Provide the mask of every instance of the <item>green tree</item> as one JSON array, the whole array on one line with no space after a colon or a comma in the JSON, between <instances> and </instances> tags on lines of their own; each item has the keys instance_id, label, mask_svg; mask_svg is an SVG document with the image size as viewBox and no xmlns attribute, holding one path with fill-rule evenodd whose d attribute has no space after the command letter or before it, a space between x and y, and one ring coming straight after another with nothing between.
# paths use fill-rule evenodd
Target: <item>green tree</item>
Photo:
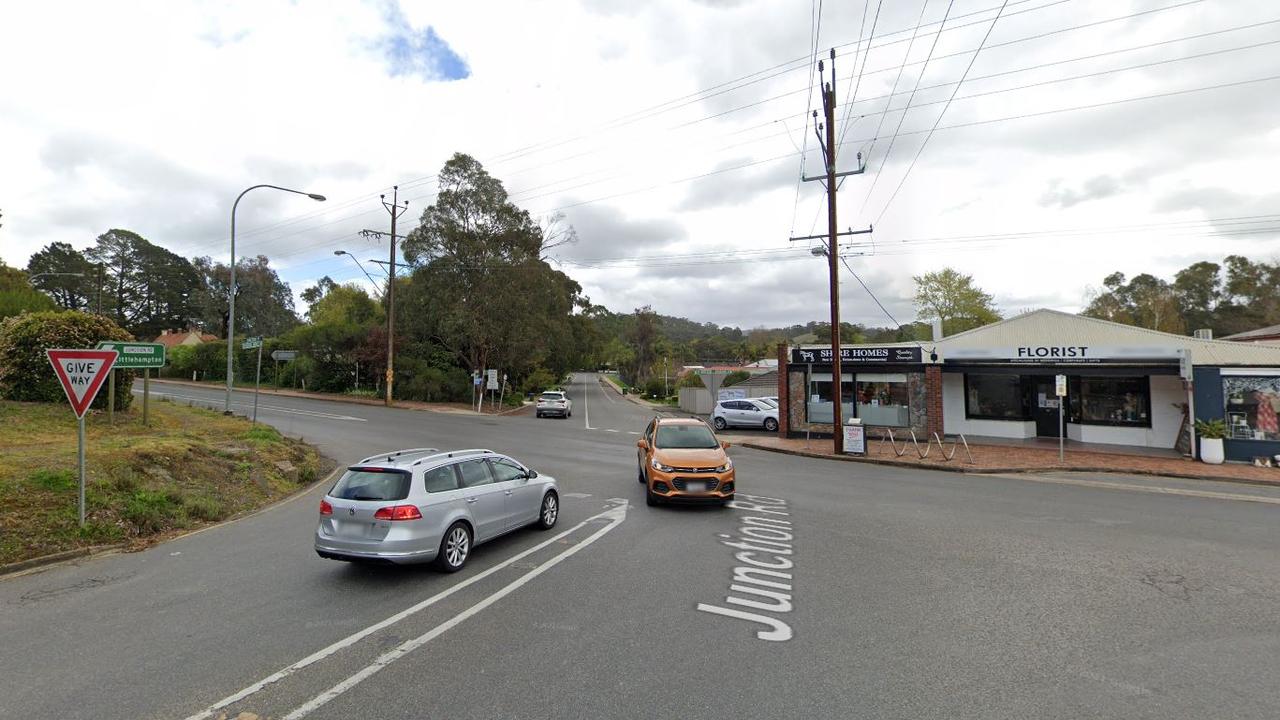
<instances>
[{"instance_id":1,"label":"green tree","mask_svg":"<svg viewBox=\"0 0 1280 720\"><path fill-rule=\"evenodd\" d=\"M106 317L73 311L44 311L22 314L0 321L0 398L23 401L66 403L65 394L47 359L46 350L52 348L90 348L105 340L133 340L133 336ZM116 409L125 410L131 402L131 390L134 370L117 371ZM107 392L99 393L92 406L101 409L107 406Z\"/></svg>"},{"instance_id":2,"label":"green tree","mask_svg":"<svg viewBox=\"0 0 1280 720\"><path fill-rule=\"evenodd\" d=\"M33 254L28 261L27 272L34 278L34 286L51 297L63 309L90 311L96 309L97 289L100 267L89 261L83 254L67 243L54 242Z\"/></svg>"},{"instance_id":3,"label":"green tree","mask_svg":"<svg viewBox=\"0 0 1280 720\"><path fill-rule=\"evenodd\" d=\"M403 292L398 285L397 335L403 331L411 342L429 342L447 350L463 370L499 368L515 382L540 365L560 374L574 358L574 354L560 350L571 346L574 336L573 314L588 307L577 283L542 260L548 241L544 231L527 213L510 202L502 183L488 174L478 162L464 154L455 154L441 169L436 202L424 210L419 225L404 242L405 259L416 267Z\"/></svg>"},{"instance_id":4,"label":"green tree","mask_svg":"<svg viewBox=\"0 0 1280 720\"><path fill-rule=\"evenodd\" d=\"M659 316L648 305L634 310L634 320L627 337L627 343L631 352L630 362L619 367L625 382L634 386L643 386L651 377L654 365L659 357L659 348L661 340Z\"/></svg>"},{"instance_id":5,"label":"green tree","mask_svg":"<svg viewBox=\"0 0 1280 720\"><path fill-rule=\"evenodd\" d=\"M195 317L194 295L200 290L201 279L187 259L151 243L136 233L121 229L112 229L98 237L95 245L86 253L88 260L100 264L104 273L102 311L114 319L117 324L139 337L149 339L167 328L188 326Z\"/></svg>"},{"instance_id":6,"label":"green tree","mask_svg":"<svg viewBox=\"0 0 1280 720\"><path fill-rule=\"evenodd\" d=\"M30 283L26 272L6 265L0 260L0 319L20 314L24 312L35 312L55 309L55 304L49 297L33 288Z\"/></svg>"},{"instance_id":7,"label":"green tree","mask_svg":"<svg viewBox=\"0 0 1280 720\"><path fill-rule=\"evenodd\" d=\"M266 256L260 255L239 260L236 269L236 331L248 336L274 337L285 333L298 325L299 321L295 312L292 292L288 284L281 280ZM228 291L230 276L229 266L205 256L194 259L194 267L202 279L200 294L196 301L196 308L203 328L224 338L227 334L229 305Z\"/></svg>"},{"instance_id":8,"label":"green tree","mask_svg":"<svg viewBox=\"0 0 1280 720\"><path fill-rule=\"evenodd\" d=\"M1104 290L1096 294L1084 311L1085 316L1097 318L1175 334L1185 334L1186 328L1177 294L1171 284L1152 275L1144 273L1127 282L1124 273L1115 272L1103 279Z\"/></svg>"},{"instance_id":9,"label":"green tree","mask_svg":"<svg viewBox=\"0 0 1280 720\"><path fill-rule=\"evenodd\" d=\"M994 305L993 297L974 285L972 276L960 273L950 268L913 277L916 283L915 302L919 318L924 321L941 320L944 334L948 336L998 321L1001 317Z\"/></svg>"}]
</instances>

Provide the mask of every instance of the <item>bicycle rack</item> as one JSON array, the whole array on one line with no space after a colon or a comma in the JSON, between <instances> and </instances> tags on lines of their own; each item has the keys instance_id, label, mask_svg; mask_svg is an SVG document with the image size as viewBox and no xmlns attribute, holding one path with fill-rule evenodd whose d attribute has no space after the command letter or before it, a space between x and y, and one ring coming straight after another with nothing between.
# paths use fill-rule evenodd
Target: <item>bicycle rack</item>
<instances>
[{"instance_id":1,"label":"bicycle rack","mask_svg":"<svg viewBox=\"0 0 1280 720\"><path fill-rule=\"evenodd\" d=\"M882 452L883 446L888 442L896 457L903 457L909 448L914 447L919 459L927 459L936 441L944 461L951 461L962 446L969 464L976 464L971 453L967 440L963 434L956 434L949 451L940 434L935 432L927 442L922 450L914 431L910 429L910 445L905 440L899 449L892 428L880 428L881 432L880 443L877 447L877 453Z\"/></svg>"}]
</instances>

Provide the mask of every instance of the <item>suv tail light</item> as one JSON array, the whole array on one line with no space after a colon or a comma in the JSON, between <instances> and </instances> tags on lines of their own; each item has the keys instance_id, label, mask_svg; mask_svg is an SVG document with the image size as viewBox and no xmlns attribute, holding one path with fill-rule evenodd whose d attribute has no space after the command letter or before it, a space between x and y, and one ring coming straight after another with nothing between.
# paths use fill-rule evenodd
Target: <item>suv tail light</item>
<instances>
[{"instance_id":1,"label":"suv tail light","mask_svg":"<svg viewBox=\"0 0 1280 720\"><path fill-rule=\"evenodd\" d=\"M325 500L321 500L319 511L320 515L332 515L333 511L332 505Z\"/></svg>"},{"instance_id":2,"label":"suv tail light","mask_svg":"<svg viewBox=\"0 0 1280 720\"><path fill-rule=\"evenodd\" d=\"M399 505L380 508L375 512L374 519L380 520L403 521L422 519L422 515L417 507L413 505Z\"/></svg>"}]
</instances>

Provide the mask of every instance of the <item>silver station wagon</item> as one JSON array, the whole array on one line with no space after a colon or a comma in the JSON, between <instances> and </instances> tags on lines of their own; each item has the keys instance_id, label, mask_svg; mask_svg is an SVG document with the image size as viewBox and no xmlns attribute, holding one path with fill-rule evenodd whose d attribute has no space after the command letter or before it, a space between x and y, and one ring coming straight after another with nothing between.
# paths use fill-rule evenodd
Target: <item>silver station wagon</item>
<instances>
[{"instance_id":1,"label":"silver station wagon","mask_svg":"<svg viewBox=\"0 0 1280 720\"><path fill-rule=\"evenodd\" d=\"M529 525L550 530L559 518L558 486L554 478L537 473L509 457L482 448L442 452L432 447L377 454L349 467L320 503L320 515L315 537L315 550L321 557L338 560L411 564L433 561L441 571L454 572L464 567L473 546Z\"/></svg>"}]
</instances>

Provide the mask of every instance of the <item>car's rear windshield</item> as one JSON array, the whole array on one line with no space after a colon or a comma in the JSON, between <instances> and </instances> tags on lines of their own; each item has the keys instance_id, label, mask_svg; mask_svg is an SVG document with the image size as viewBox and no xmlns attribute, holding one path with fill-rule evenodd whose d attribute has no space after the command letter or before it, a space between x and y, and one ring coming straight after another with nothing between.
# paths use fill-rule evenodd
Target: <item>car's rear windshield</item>
<instances>
[{"instance_id":1,"label":"car's rear windshield","mask_svg":"<svg viewBox=\"0 0 1280 720\"><path fill-rule=\"evenodd\" d=\"M540 399L544 400L555 401L559 401L564 399L564 396L560 393L543 393Z\"/></svg>"},{"instance_id":2,"label":"car's rear windshield","mask_svg":"<svg viewBox=\"0 0 1280 720\"><path fill-rule=\"evenodd\" d=\"M330 496L338 499L380 501L401 500L408 496L411 474L407 471L370 468L351 467L338 481L330 492Z\"/></svg>"},{"instance_id":3,"label":"car's rear windshield","mask_svg":"<svg viewBox=\"0 0 1280 720\"><path fill-rule=\"evenodd\" d=\"M660 448L675 449L705 449L714 448L719 446L714 436L707 427L699 425L668 425L657 428L656 446Z\"/></svg>"}]
</instances>

